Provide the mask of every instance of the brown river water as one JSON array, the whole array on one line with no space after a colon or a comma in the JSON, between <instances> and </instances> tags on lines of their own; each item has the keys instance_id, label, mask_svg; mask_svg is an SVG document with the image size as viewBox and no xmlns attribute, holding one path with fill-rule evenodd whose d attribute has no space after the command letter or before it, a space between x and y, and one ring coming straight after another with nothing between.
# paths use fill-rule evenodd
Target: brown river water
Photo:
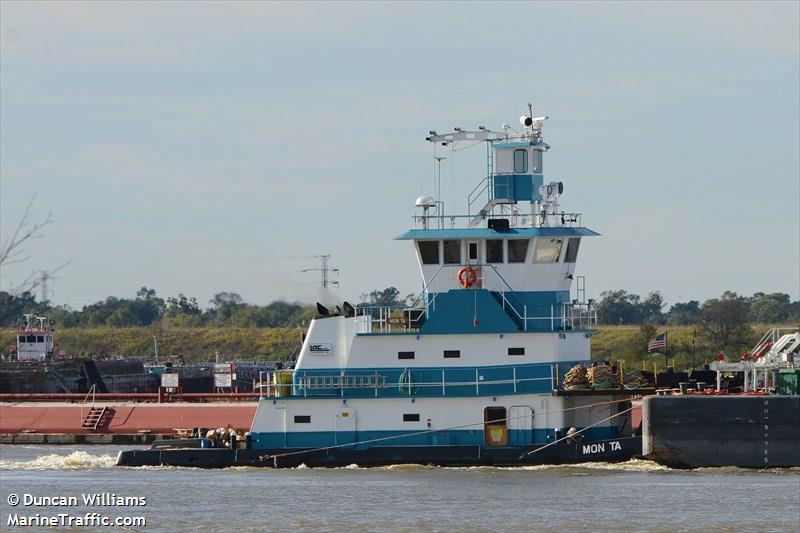
<instances>
[{"instance_id":1,"label":"brown river water","mask_svg":"<svg viewBox=\"0 0 800 533\"><path fill-rule=\"evenodd\" d=\"M634 460L619 464L597 463L568 466L443 468L407 465L379 468L348 467L333 469L300 468L283 470L248 468L213 470L165 467L149 468L119 468L114 465L119 446L18 446L0 446L0 531L184 531L201 532L322 531L373 532L461 531L514 532L540 531L745 532L800 532L800 469L747 470L732 468L675 471L647 461ZM121 525L98 526L101 515L106 520L122 519ZM145 525L127 526L134 520L144 519ZM58 521L55 528L46 526L49 519Z\"/></svg>"}]
</instances>

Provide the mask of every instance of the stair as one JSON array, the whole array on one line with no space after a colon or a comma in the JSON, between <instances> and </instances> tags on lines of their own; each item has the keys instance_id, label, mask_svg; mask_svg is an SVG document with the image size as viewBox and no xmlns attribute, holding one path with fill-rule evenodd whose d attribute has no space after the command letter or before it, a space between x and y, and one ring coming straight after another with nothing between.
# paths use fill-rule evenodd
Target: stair
<instances>
[{"instance_id":1,"label":"stair","mask_svg":"<svg viewBox=\"0 0 800 533\"><path fill-rule=\"evenodd\" d=\"M113 417L114 411L107 407L91 407L82 423L82 429L89 431L94 431L105 428Z\"/></svg>"},{"instance_id":2,"label":"stair","mask_svg":"<svg viewBox=\"0 0 800 533\"><path fill-rule=\"evenodd\" d=\"M490 291L490 293L500 306L511 319L515 323L521 332L525 329L524 327L523 320L515 313L513 309L510 309L507 303L504 307L503 300L503 296L499 292L495 291Z\"/></svg>"}]
</instances>

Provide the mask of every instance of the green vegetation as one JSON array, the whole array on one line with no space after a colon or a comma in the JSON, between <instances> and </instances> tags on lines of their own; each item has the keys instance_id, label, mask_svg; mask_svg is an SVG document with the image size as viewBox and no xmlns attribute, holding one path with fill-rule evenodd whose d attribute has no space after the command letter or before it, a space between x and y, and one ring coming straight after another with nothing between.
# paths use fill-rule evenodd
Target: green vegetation
<instances>
[{"instance_id":1,"label":"green vegetation","mask_svg":"<svg viewBox=\"0 0 800 533\"><path fill-rule=\"evenodd\" d=\"M600 326L598 333L592 337L592 359L597 360L624 360L626 369L652 370L654 361L660 371L665 365L665 357L663 353L647 353L647 342L657 333L667 332L669 363L678 370L698 368L714 359L718 350L692 326L667 326L656 328L650 325L643 326ZM759 327L752 327L742 341L746 347L743 351L752 348L769 326L763 325ZM730 352L731 357L737 361L741 353Z\"/></svg>"},{"instance_id":2,"label":"green vegetation","mask_svg":"<svg viewBox=\"0 0 800 533\"><path fill-rule=\"evenodd\" d=\"M164 361L170 358L187 362L196 361L213 361L217 352L225 359L252 360L286 360L298 351L302 328L170 327L145 328L141 327L101 327L96 328L65 328L56 330L55 337L59 350L70 356L115 357L140 357L152 359L154 355L154 335L158 338L159 353ZM0 330L0 353L8 354L8 348L14 344L14 329Z\"/></svg>"},{"instance_id":3,"label":"green vegetation","mask_svg":"<svg viewBox=\"0 0 800 533\"><path fill-rule=\"evenodd\" d=\"M133 299L108 298L79 310L38 301L28 291L17 296L0 291L0 329L0 348L0 354L7 354L14 342L13 329L22 314L31 312L49 317L57 329L56 338L60 350L71 356L96 356L153 357L154 337L158 338L160 354L188 361L213 360L217 351L223 357L243 360L262 359L280 360L290 358L299 349L300 335L316 312L312 306L277 301L265 306L246 304L237 293L221 292L216 294L207 309L201 309L196 299L182 294L164 299L157 296L154 290L142 287ZM736 361L756 343L769 324L797 324L800 320L800 302L792 302L787 293L757 294L746 298L730 291L701 303L696 300L673 304L667 312L660 293L654 292L643 298L624 290L604 291L597 306L599 331L593 338L593 358L624 360L628 368L651 368L654 360L661 369L664 363L664 354L647 354L647 342L659 333L668 332L668 355L677 370L700 366L721 351ZM401 305L407 302L393 286L361 295L361 305Z\"/></svg>"}]
</instances>

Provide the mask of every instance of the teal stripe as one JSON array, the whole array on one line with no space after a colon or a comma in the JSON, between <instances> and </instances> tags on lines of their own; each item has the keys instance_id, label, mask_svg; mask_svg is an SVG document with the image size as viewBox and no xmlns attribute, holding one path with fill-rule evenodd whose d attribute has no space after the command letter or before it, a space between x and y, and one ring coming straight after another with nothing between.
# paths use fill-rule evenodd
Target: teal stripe
<instances>
[{"instance_id":1,"label":"teal stripe","mask_svg":"<svg viewBox=\"0 0 800 533\"><path fill-rule=\"evenodd\" d=\"M253 447L260 449L301 448L316 448L354 443L357 449L382 446L402 446L439 445L443 446L468 445L488 447L485 443L483 428L471 430L467 429L431 432L422 434L408 435L422 430L399 430L343 432L322 431L300 432L253 432ZM545 444L555 440L555 430L542 428L531 430L508 430L508 446L520 446L534 444ZM608 439L620 436L616 427L603 427L601 428L591 428L584 432L584 442ZM376 439L388 439L375 442L368 442Z\"/></svg>"}]
</instances>

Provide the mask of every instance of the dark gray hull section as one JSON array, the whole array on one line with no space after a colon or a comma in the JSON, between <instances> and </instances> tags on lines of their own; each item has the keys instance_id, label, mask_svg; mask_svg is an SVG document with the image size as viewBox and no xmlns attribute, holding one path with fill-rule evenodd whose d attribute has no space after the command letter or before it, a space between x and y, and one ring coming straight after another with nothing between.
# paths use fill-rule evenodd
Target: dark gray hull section
<instances>
[{"instance_id":1,"label":"dark gray hull section","mask_svg":"<svg viewBox=\"0 0 800 533\"><path fill-rule=\"evenodd\" d=\"M681 395L647 397L643 401L642 449L646 458L674 468L687 468L731 466L753 468L786 467L800 466L800 396L724 396Z\"/></svg>"},{"instance_id":2,"label":"dark gray hull section","mask_svg":"<svg viewBox=\"0 0 800 533\"><path fill-rule=\"evenodd\" d=\"M175 447L144 450L131 450L119 452L117 466L176 466L206 468L222 468L234 466L296 467L302 464L314 467L339 467L353 464L368 467L402 464L416 464L446 466L501 466L505 467L547 464L565 464L597 461L610 462L624 461L641 455L641 437L623 437L588 443L571 443L565 441L535 452L540 447L535 446L486 449L478 446L376 446L365 448L287 449L242 449L181 447L177 443Z\"/></svg>"}]
</instances>

